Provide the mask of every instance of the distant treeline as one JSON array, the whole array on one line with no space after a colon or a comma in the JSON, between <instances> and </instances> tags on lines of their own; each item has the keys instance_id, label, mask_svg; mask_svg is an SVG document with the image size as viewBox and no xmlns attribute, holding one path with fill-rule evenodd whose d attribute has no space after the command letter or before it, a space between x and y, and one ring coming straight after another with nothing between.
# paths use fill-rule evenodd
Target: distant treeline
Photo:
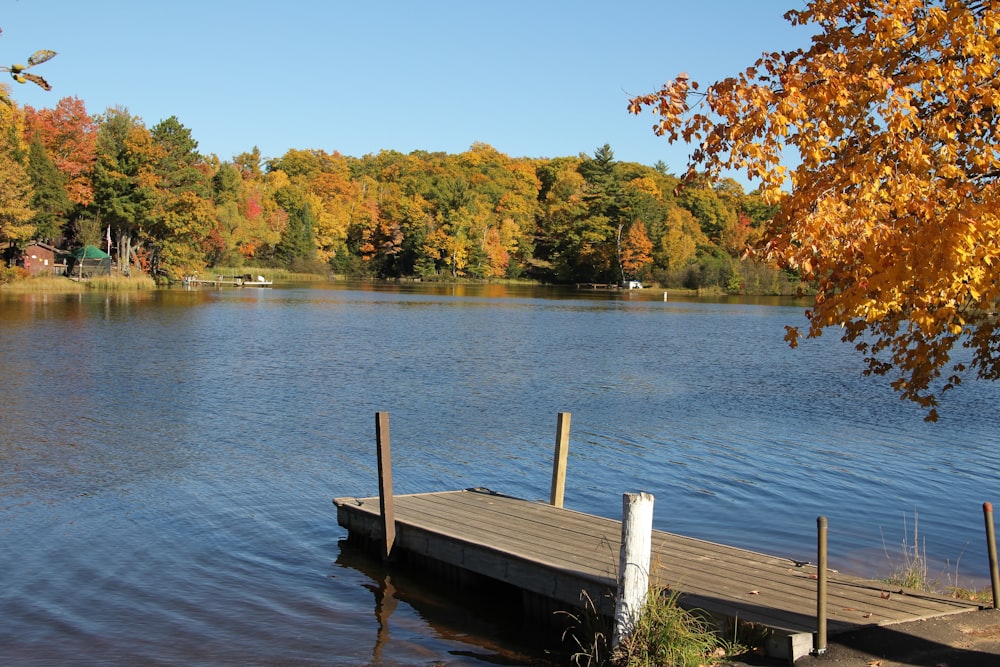
<instances>
[{"instance_id":1,"label":"distant treeline","mask_svg":"<svg viewBox=\"0 0 1000 667\"><path fill-rule=\"evenodd\" d=\"M797 279L741 257L771 213L755 192L747 193L733 180L689 184L677 191L678 179L661 163L654 167L615 161L611 146L598 147L592 155L550 158L514 158L478 142L461 154L384 151L358 158L316 149L290 150L280 157L264 158L256 148L226 161L199 153L191 132L172 116L150 128L120 107L92 117L77 98L63 98L53 110L6 105L0 111L5 131L0 139L0 242L43 241L62 246L106 245L109 234L117 264L137 264L153 274L173 279L217 267L272 266L298 271L327 271L359 277L446 279L529 279L557 283L617 283L630 278L667 286L784 294L797 288Z\"/></svg>"}]
</instances>

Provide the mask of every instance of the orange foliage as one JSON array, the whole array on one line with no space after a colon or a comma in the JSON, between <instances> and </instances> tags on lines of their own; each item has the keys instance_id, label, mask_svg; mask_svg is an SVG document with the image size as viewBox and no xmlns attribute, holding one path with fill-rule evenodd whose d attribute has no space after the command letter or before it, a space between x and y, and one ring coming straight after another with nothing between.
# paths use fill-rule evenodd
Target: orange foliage
<instances>
[{"instance_id":1,"label":"orange foliage","mask_svg":"<svg viewBox=\"0 0 1000 667\"><path fill-rule=\"evenodd\" d=\"M809 318L809 336L817 336L828 326L844 326L844 337L865 354L868 373L895 375L894 389L928 409L927 420L936 420L937 396L960 383L967 364L985 379L1000 379L1000 332L995 314L1000 297L1000 146L997 123L1000 100L1000 3L988 0L811 0L804 9L785 14L794 25L815 25L817 32L809 49L766 54L739 75L711 84L702 95L684 73L655 93L634 98L629 107L634 114L649 106L659 116L653 128L657 135L698 142L687 177L702 169L713 175L736 168L762 184L762 195L779 209L766 230L763 253L819 287ZM972 350L969 364L951 361L952 349L960 344ZM800 335L794 326L787 337L793 345ZM799 158L793 166L785 166L789 153Z\"/></svg>"},{"instance_id":2,"label":"orange foliage","mask_svg":"<svg viewBox=\"0 0 1000 667\"><path fill-rule=\"evenodd\" d=\"M646 228L641 220L637 220L629 228L622 242L621 253L621 261L622 267L627 276L635 277L646 266L653 261L652 253L653 245L647 235Z\"/></svg>"},{"instance_id":3,"label":"orange foliage","mask_svg":"<svg viewBox=\"0 0 1000 667\"><path fill-rule=\"evenodd\" d=\"M93 188L91 177L97 154L97 124L87 112L83 102L76 97L61 99L54 109L35 109L29 106L25 106L26 124L25 133L27 138L37 135L56 166L68 179L66 190L71 202L87 207L93 200Z\"/></svg>"}]
</instances>

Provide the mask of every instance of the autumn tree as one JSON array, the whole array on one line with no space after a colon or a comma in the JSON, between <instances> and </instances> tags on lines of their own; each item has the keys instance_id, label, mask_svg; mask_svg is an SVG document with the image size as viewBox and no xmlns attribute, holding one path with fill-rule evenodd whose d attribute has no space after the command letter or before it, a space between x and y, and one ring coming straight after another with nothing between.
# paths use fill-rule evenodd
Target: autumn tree
<instances>
[{"instance_id":1,"label":"autumn tree","mask_svg":"<svg viewBox=\"0 0 1000 667\"><path fill-rule=\"evenodd\" d=\"M151 232L153 211L156 204L156 177L155 168L158 158L156 146L149 131L140 118L131 115L124 107L109 108L100 118L96 149L97 154L93 175L94 200L92 206L98 226L110 226L118 248L120 261L129 262L131 253L130 249L140 247L152 239ZM87 222L83 219L76 222L78 226Z\"/></svg>"},{"instance_id":2,"label":"autumn tree","mask_svg":"<svg viewBox=\"0 0 1000 667\"><path fill-rule=\"evenodd\" d=\"M61 237L68 222L67 216L73 207L65 188L67 179L57 168L37 136L29 147L28 174L32 185L33 195L31 201L31 207L34 212L32 222L35 227L34 235L36 239L51 243L56 239Z\"/></svg>"},{"instance_id":3,"label":"autumn tree","mask_svg":"<svg viewBox=\"0 0 1000 667\"><path fill-rule=\"evenodd\" d=\"M652 253L654 245L650 235L650 228L654 234L662 234L669 202L665 199L658 179L652 173L634 177L624 185L624 198L623 219L619 231L619 261L622 271L622 279L635 278L650 279L650 269L654 260Z\"/></svg>"},{"instance_id":4,"label":"autumn tree","mask_svg":"<svg viewBox=\"0 0 1000 667\"><path fill-rule=\"evenodd\" d=\"M211 198L211 181L205 161L197 150L198 145L191 132L176 117L172 116L155 124L150 133L153 142L154 204L151 213L150 236L164 272L174 278L196 273L205 268L208 256L214 255L220 248L220 241L212 234L215 220L215 205Z\"/></svg>"},{"instance_id":5,"label":"autumn tree","mask_svg":"<svg viewBox=\"0 0 1000 667\"><path fill-rule=\"evenodd\" d=\"M469 181L473 195L473 217L475 222L470 230L470 272L477 277L503 277L511 273L511 266L519 267L530 250L534 230L540 184L532 166L523 161L510 158L489 145L477 142L453 160L456 172Z\"/></svg>"},{"instance_id":6,"label":"autumn tree","mask_svg":"<svg viewBox=\"0 0 1000 667\"><path fill-rule=\"evenodd\" d=\"M809 48L763 55L753 66L698 93L697 85L682 74L655 93L634 98L629 107L634 114L649 106L659 115L653 131L670 139L697 142L687 177L703 170L714 177L726 170L741 170L760 185L763 198L777 208L760 248L766 256L814 283L819 289L808 317L808 336L819 336L826 326L843 326L843 339L854 343L865 359L867 373L892 375L894 389L927 409L927 420L935 420L939 396L960 383L967 370L987 379L1000 379L1000 331L995 313L1000 299L1000 147L997 142L1000 99L1000 4L990 0L813 0L784 16L793 24L816 28ZM793 346L801 335L798 327L790 327L786 338ZM952 358L958 346L970 351Z\"/></svg>"},{"instance_id":7,"label":"autumn tree","mask_svg":"<svg viewBox=\"0 0 1000 667\"><path fill-rule=\"evenodd\" d=\"M0 139L0 240L19 243L29 240L36 231L30 204L33 193L27 172L28 154L23 140L24 118L23 111L15 106L11 100L8 85L0 84ZM46 90L52 89L44 78L29 70L53 58L57 54L50 50L38 50L24 62L0 67L0 72L8 72L14 81L21 84L32 83Z\"/></svg>"},{"instance_id":8,"label":"autumn tree","mask_svg":"<svg viewBox=\"0 0 1000 667\"><path fill-rule=\"evenodd\" d=\"M224 162L219 164L212 176L212 196L215 206L214 224L209 234L211 241L206 257L209 264L213 266L225 261L228 266L241 266L243 257L239 254L237 238L239 231L248 226L248 220L241 209L240 200L243 194L243 179L239 168L232 163Z\"/></svg>"},{"instance_id":9,"label":"autumn tree","mask_svg":"<svg viewBox=\"0 0 1000 667\"><path fill-rule=\"evenodd\" d=\"M55 167L66 177L65 189L70 200L80 206L89 206L93 200L93 171L96 158L97 138L97 122L87 111L83 102L75 97L61 98L54 109L35 109L29 106L25 107L26 131L29 141L37 137L46 150Z\"/></svg>"},{"instance_id":10,"label":"autumn tree","mask_svg":"<svg viewBox=\"0 0 1000 667\"><path fill-rule=\"evenodd\" d=\"M360 220L370 214L377 220L377 212L371 209L372 203L364 201L366 195L365 188L350 179L350 161L338 152L328 153L321 150L290 150L280 158L269 161L268 168L271 174L281 174L287 183L275 191L276 200L289 216L280 241L275 247L275 259L286 264L295 264L298 270L311 270L346 252L346 246L352 225L363 224Z\"/></svg>"},{"instance_id":11,"label":"autumn tree","mask_svg":"<svg viewBox=\"0 0 1000 667\"><path fill-rule=\"evenodd\" d=\"M319 170L310 176L307 187L310 191L318 196L317 218L313 236L317 260L325 263L339 254L345 253L347 238L352 225L368 228L368 224L378 228L379 215L375 201L377 184L367 183L362 179L351 179L349 159L337 152L331 154L321 153L322 159Z\"/></svg>"},{"instance_id":12,"label":"autumn tree","mask_svg":"<svg viewBox=\"0 0 1000 667\"><path fill-rule=\"evenodd\" d=\"M33 193L27 171L27 152L23 143L23 116L19 108L11 104L0 105L0 241L11 242L19 244L31 239L35 232L35 226L32 221L33 212L30 206ZM6 86L0 83L0 94L5 93Z\"/></svg>"},{"instance_id":13,"label":"autumn tree","mask_svg":"<svg viewBox=\"0 0 1000 667\"><path fill-rule=\"evenodd\" d=\"M368 155L351 163L351 181L356 187L361 215L352 217L348 237L347 247L332 260L338 271L390 277L409 275L432 276L438 272L439 253L427 251L433 244L428 242L428 237L437 227L433 204L426 198L433 189L433 172L438 171L438 157L416 153L405 155L396 151L382 151L374 155Z\"/></svg>"},{"instance_id":14,"label":"autumn tree","mask_svg":"<svg viewBox=\"0 0 1000 667\"><path fill-rule=\"evenodd\" d=\"M641 219L631 224L620 243L620 258L623 276L623 280L632 277L638 277L645 267L653 261L652 253L653 245L647 235L645 226Z\"/></svg>"},{"instance_id":15,"label":"autumn tree","mask_svg":"<svg viewBox=\"0 0 1000 667\"><path fill-rule=\"evenodd\" d=\"M585 180L578 170L579 158L555 158L539 166L538 173L542 185L540 193L542 208L537 236L534 263L536 273L548 277L549 272L557 280L573 280L576 249L581 245L576 229L576 221L584 218L586 214L584 199Z\"/></svg>"},{"instance_id":16,"label":"autumn tree","mask_svg":"<svg viewBox=\"0 0 1000 667\"><path fill-rule=\"evenodd\" d=\"M255 146L251 151L245 152L235 156L232 161L233 165L238 169L243 177L248 180L259 179L263 177L262 163L263 159L259 148Z\"/></svg>"},{"instance_id":17,"label":"autumn tree","mask_svg":"<svg viewBox=\"0 0 1000 667\"><path fill-rule=\"evenodd\" d=\"M717 244L721 242L723 234L734 225L737 217L735 210L728 205L725 199L721 198L709 182L703 178L690 178L685 186L677 192L677 203L692 213L699 222L700 227L713 243Z\"/></svg>"},{"instance_id":18,"label":"autumn tree","mask_svg":"<svg viewBox=\"0 0 1000 667\"><path fill-rule=\"evenodd\" d=\"M671 208L667 214L664 233L659 237L658 247L654 246L654 256L659 264L666 269L678 272L695 260L699 246L706 246L709 242L692 214L687 209L677 206Z\"/></svg>"},{"instance_id":19,"label":"autumn tree","mask_svg":"<svg viewBox=\"0 0 1000 667\"><path fill-rule=\"evenodd\" d=\"M220 163L212 176L212 195L216 208L214 225L210 233L206 259L211 266L222 264L232 267L242 266L245 260L260 256L264 258L279 240L284 226L284 213L268 193L263 174L259 168L251 168L255 164L260 164L251 154L243 153L231 162Z\"/></svg>"},{"instance_id":20,"label":"autumn tree","mask_svg":"<svg viewBox=\"0 0 1000 667\"><path fill-rule=\"evenodd\" d=\"M604 144L595 151L593 156L583 160L578 167L586 182L584 198L587 208L586 225L583 229L580 261L592 273L589 279L604 282L618 282L619 265L616 240L622 228L623 188L616 169L617 163L610 145Z\"/></svg>"},{"instance_id":21,"label":"autumn tree","mask_svg":"<svg viewBox=\"0 0 1000 667\"><path fill-rule=\"evenodd\" d=\"M617 282L621 279L617 243L624 221L622 210L626 206L622 178L610 146L606 144L596 150L592 157L582 155L576 160L555 159L542 170L541 178L545 220L537 241L542 257L550 262L556 280L563 282Z\"/></svg>"},{"instance_id":22,"label":"autumn tree","mask_svg":"<svg viewBox=\"0 0 1000 667\"><path fill-rule=\"evenodd\" d=\"M355 245L363 261L373 264L373 273L382 276L398 275L396 261L402 251L403 231L403 221L399 215L399 210L392 205L399 200L401 194L393 184L382 184L369 176L363 175L352 181L356 195L348 210L350 214L349 228Z\"/></svg>"},{"instance_id":23,"label":"autumn tree","mask_svg":"<svg viewBox=\"0 0 1000 667\"><path fill-rule=\"evenodd\" d=\"M274 189L274 198L283 211L287 212L287 221L280 238L274 249L275 258L284 265L299 270L304 270L315 261L316 250L314 239L315 228L321 203L319 197L309 191L300 178L292 179L281 169L271 171L268 175Z\"/></svg>"},{"instance_id":24,"label":"autumn tree","mask_svg":"<svg viewBox=\"0 0 1000 667\"><path fill-rule=\"evenodd\" d=\"M243 181L237 190L236 197L240 215L239 224L234 230L232 238L239 253L243 258L266 257L271 253L287 226L287 213L275 202L274 193L288 178L281 174L284 180L281 185L276 182L278 174L265 174L261 168L262 160L259 149L255 147L250 151L235 156L232 164L238 171Z\"/></svg>"}]
</instances>

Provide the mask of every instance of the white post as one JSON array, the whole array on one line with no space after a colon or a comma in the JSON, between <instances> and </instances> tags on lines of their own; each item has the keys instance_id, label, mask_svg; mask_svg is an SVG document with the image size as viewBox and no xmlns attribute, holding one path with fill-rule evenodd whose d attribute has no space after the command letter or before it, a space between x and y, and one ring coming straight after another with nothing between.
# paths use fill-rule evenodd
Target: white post
<instances>
[{"instance_id":1,"label":"white post","mask_svg":"<svg viewBox=\"0 0 1000 667\"><path fill-rule=\"evenodd\" d=\"M651 538L654 496L647 493L623 494L623 509L622 532L618 587L612 648L617 647L622 640L632 632L644 606L649 586L651 551Z\"/></svg>"}]
</instances>

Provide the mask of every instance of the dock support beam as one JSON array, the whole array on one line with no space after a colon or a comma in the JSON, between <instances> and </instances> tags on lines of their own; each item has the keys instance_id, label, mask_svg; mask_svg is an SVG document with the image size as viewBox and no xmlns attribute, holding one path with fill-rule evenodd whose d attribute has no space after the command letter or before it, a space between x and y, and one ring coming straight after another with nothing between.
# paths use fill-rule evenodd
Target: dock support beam
<instances>
[{"instance_id":1,"label":"dock support beam","mask_svg":"<svg viewBox=\"0 0 1000 667\"><path fill-rule=\"evenodd\" d=\"M998 571L998 562L992 503L986 502L983 506L988 552L993 602L993 609L1000 608L1000 575L1000 571Z\"/></svg>"},{"instance_id":2,"label":"dock support beam","mask_svg":"<svg viewBox=\"0 0 1000 667\"><path fill-rule=\"evenodd\" d=\"M550 500L551 505L557 507L563 507L564 498L571 417L571 413L565 412L559 412L557 420L557 429L554 456Z\"/></svg>"},{"instance_id":3,"label":"dock support beam","mask_svg":"<svg viewBox=\"0 0 1000 667\"><path fill-rule=\"evenodd\" d=\"M652 543L651 541L654 495L646 493L631 494L625 493L623 497L623 510L622 531L618 586L612 642L612 650L632 632L643 610L649 590L649 580Z\"/></svg>"},{"instance_id":4,"label":"dock support beam","mask_svg":"<svg viewBox=\"0 0 1000 667\"><path fill-rule=\"evenodd\" d=\"M376 412L376 441L377 447L380 507L383 526L384 544L382 555L386 561L391 557L395 538L395 524L393 498L391 456L390 445L389 412Z\"/></svg>"},{"instance_id":5,"label":"dock support beam","mask_svg":"<svg viewBox=\"0 0 1000 667\"><path fill-rule=\"evenodd\" d=\"M826 516L819 516L817 520L817 530L818 534L817 545L817 630L814 637L813 650L814 655L823 655L827 649L827 558L828 522Z\"/></svg>"}]
</instances>

